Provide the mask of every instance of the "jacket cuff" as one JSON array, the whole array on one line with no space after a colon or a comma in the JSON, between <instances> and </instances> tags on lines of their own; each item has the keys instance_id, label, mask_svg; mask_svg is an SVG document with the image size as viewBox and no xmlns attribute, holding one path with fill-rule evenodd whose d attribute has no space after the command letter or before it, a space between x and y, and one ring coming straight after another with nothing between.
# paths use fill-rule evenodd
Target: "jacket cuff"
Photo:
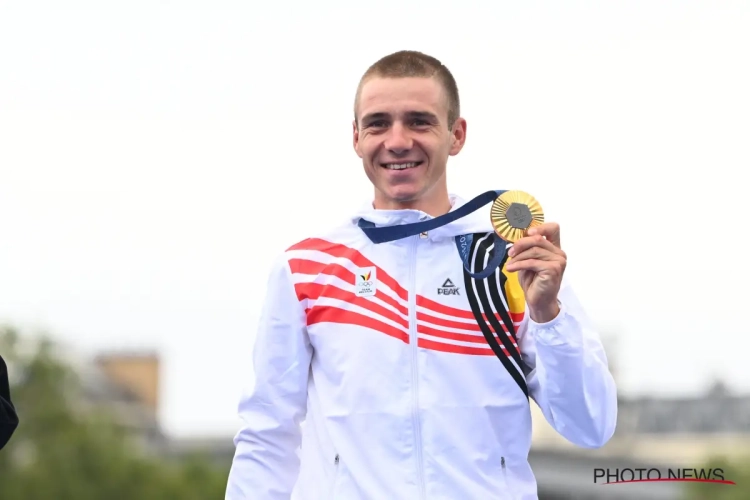
<instances>
[{"instance_id":1,"label":"jacket cuff","mask_svg":"<svg viewBox=\"0 0 750 500\"><path fill-rule=\"evenodd\" d=\"M571 347L580 347L583 343L583 337L580 328L576 328L577 323L574 319L570 317L568 309L563 301L557 300L560 310L555 318L545 323L539 323L531 319L530 314L528 319L529 323L528 325L529 331L537 343L544 344L550 346L560 346L567 345Z\"/></svg>"}]
</instances>

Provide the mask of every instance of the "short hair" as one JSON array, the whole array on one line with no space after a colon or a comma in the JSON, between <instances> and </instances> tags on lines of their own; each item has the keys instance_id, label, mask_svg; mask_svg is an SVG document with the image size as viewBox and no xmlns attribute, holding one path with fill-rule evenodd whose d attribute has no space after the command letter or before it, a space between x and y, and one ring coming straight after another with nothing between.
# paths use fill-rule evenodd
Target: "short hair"
<instances>
[{"instance_id":1,"label":"short hair","mask_svg":"<svg viewBox=\"0 0 750 500\"><path fill-rule=\"evenodd\" d=\"M370 66L361 78L356 93L354 105L354 115L355 123L358 123L357 109L362 88L367 81L373 77L394 78L418 77L431 78L437 78L446 93L448 102L448 127L451 127L460 114L460 102L458 89L455 79L447 67L436 58L418 51L402 50L383 57Z\"/></svg>"}]
</instances>

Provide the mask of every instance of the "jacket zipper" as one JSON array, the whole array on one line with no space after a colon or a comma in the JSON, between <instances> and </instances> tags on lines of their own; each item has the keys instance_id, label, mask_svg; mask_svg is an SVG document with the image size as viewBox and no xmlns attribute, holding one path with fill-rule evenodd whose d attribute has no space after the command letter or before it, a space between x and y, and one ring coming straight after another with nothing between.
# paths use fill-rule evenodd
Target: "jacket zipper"
<instances>
[{"instance_id":1,"label":"jacket zipper","mask_svg":"<svg viewBox=\"0 0 750 500\"><path fill-rule=\"evenodd\" d=\"M505 456L501 456L501 465L503 477L505 484L506 489L510 495L516 496L515 490L509 478L507 473L506 460Z\"/></svg>"},{"instance_id":2,"label":"jacket zipper","mask_svg":"<svg viewBox=\"0 0 750 500\"><path fill-rule=\"evenodd\" d=\"M334 476L329 488L329 493L328 498L332 500L335 490L336 484L338 479L340 458L339 454L337 453L334 459Z\"/></svg>"},{"instance_id":3,"label":"jacket zipper","mask_svg":"<svg viewBox=\"0 0 750 500\"><path fill-rule=\"evenodd\" d=\"M409 296L409 320L410 342L412 357L412 413L415 441L415 447L420 494L421 499L426 497L424 478L422 448L421 427L419 415L419 393L418 382L419 378L418 367L418 338L416 316L416 301L417 279L416 274L417 250L420 236L413 236L409 261L410 271L410 280L411 288Z\"/></svg>"}]
</instances>

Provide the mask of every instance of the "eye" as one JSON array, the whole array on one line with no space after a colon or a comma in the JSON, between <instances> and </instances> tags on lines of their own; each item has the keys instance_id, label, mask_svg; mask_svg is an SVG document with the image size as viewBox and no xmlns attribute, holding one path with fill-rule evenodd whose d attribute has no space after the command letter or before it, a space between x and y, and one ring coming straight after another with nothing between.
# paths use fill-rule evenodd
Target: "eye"
<instances>
[{"instance_id":1,"label":"eye","mask_svg":"<svg viewBox=\"0 0 750 500\"><path fill-rule=\"evenodd\" d=\"M387 122L383 120L379 120L371 122L370 122L367 127L374 128L379 128L387 126Z\"/></svg>"},{"instance_id":2,"label":"eye","mask_svg":"<svg viewBox=\"0 0 750 500\"><path fill-rule=\"evenodd\" d=\"M412 125L417 127L426 126L430 124L425 120L421 119L415 119L413 120L412 121Z\"/></svg>"}]
</instances>

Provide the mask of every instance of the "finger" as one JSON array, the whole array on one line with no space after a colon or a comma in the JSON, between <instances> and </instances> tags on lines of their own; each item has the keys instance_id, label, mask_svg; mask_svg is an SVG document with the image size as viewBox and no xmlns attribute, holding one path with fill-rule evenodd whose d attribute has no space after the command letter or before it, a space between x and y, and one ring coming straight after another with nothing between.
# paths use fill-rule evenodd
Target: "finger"
<instances>
[{"instance_id":1,"label":"finger","mask_svg":"<svg viewBox=\"0 0 750 500\"><path fill-rule=\"evenodd\" d=\"M549 222L539 226L533 227L527 231L527 236L532 236L539 235L545 237L548 241L552 242L555 246L560 247L560 227L558 223Z\"/></svg>"},{"instance_id":2,"label":"finger","mask_svg":"<svg viewBox=\"0 0 750 500\"><path fill-rule=\"evenodd\" d=\"M559 253L553 250L536 246L534 246L512 256L509 262L532 259L549 261L552 260L561 260Z\"/></svg>"},{"instance_id":3,"label":"finger","mask_svg":"<svg viewBox=\"0 0 750 500\"><path fill-rule=\"evenodd\" d=\"M548 261L537 259L528 259L524 260L507 262L505 269L509 272L528 271L538 274L543 273L547 273L551 275L557 275L562 276L565 268L565 263L558 260L552 260Z\"/></svg>"},{"instance_id":4,"label":"finger","mask_svg":"<svg viewBox=\"0 0 750 500\"><path fill-rule=\"evenodd\" d=\"M526 259L528 260L516 261L514 260L507 263L506 265L506 269L508 272L527 271L532 271L538 273L543 271L549 269L550 265L549 262L541 260L535 259Z\"/></svg>"},{"instance_id":5,"label":"finger","mask_svg":"<svg viewBox=\"0 0 750 500\"><path fill-rule=\"evenodd\" d=\"M539 247L560 255L564 255L562 251L550 241L545 239L542 235L535 235L533 236L529 236L522 238L515 242L508 252L511 257L512 257L534 247Z\"/></svg>"}]
</instances>

